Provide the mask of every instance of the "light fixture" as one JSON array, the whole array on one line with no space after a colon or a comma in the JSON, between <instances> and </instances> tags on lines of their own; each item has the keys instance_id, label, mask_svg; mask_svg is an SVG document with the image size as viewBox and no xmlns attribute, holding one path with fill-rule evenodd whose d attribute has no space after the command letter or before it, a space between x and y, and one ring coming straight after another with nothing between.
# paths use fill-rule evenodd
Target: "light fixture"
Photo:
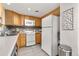
<instances>
[{"instance_id":1,"label":"light fixture","mask_svg":"<svg viewBox=\"0 0 79 59\"><path fill-rule=\"evenodd\" d=\"M7 5L11 5L11 3L7 3Z\"/></svg>"},{"instance_id":2,"label":"light fixture","mask_svg":"<svg viewBox=\"0 0 79 59\"><path fill-rule=\"evenodd\" d=\"M31 11L31 8L27 8L28 11Z\"/></svg>"}]
</instances>

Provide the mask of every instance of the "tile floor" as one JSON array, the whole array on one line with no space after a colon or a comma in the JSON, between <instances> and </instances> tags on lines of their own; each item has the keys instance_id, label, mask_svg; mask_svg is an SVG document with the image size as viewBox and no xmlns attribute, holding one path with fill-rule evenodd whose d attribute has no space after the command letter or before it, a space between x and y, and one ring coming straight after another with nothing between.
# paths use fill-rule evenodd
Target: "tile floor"
<instances>
[{"instance_id":1,"label":"tile floor","mask_svg":"<svg viewBox=\"0 0 79 59\"><path fill-rule=\"evenodd\" d=\"M36 45L28 47L20 48L18 52L18 56L48 56L42 49L41 51L41 46L39 45Z\"/></svg>"}]
</instances>

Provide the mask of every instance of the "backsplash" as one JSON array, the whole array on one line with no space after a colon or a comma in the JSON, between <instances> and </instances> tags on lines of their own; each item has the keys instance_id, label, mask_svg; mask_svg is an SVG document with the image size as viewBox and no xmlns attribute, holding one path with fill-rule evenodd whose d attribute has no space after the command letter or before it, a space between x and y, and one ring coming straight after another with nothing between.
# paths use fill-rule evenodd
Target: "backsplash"
<instances>
[{"instance_id":1,"label":"backsplash","mask_svg":"<svg viewBox=\"0 0 79 59\"><path fill-rule=\"evenodd\" d=\"M15 27L17 26L13 27L6 26L7 29L12 32L18 32L22 31L22 32L26 31L30 31L41 32L41 28L37 28L33 27L35 28L31 27Z\"/></svg>"},{"instance_id":2,"label":"backsplash","mask_svg":"<svg viewBox=\"0 0 79 59\"><path fill-rule=\"evenodd\" d=\"M22 27L10 26L1 26L0 29L0 35L2 35L9 34L7 35L12 34L13 34L17 33L21 31L21 32L30 31L41 32L41 28L34 28L36 27L32 28L34 27L29 27L25 28L27 27Z\"/></svg>"}]
</instances>

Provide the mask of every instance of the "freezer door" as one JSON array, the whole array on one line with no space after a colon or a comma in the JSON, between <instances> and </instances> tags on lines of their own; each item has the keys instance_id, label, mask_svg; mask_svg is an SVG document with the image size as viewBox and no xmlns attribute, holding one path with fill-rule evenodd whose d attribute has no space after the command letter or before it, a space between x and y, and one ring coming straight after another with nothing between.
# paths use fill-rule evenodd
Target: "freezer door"
<instances>
[{"instance_id":1,"label":"freezer door","mask_svg":"<svg viewBox=\"0 0 79 59\"><path fill-rule=\"evenodd\" d=\"M42 44L41 48L49 55L52 55L52 50L51 52L52 46L51 48L52 45L51 40L53 35L52 34L52 28L43 28L42 31Z\"/></svg>"},{"instance_id":2,"label":"freezer door","mask_svg":"<svg viewBox=\"0 0 79 59\"><path fill-rule=\"evenodd\" d=\"M52 26L52 15L50 15L42 19L42 27L45 27Z\"/></svg>"}]
</instances>

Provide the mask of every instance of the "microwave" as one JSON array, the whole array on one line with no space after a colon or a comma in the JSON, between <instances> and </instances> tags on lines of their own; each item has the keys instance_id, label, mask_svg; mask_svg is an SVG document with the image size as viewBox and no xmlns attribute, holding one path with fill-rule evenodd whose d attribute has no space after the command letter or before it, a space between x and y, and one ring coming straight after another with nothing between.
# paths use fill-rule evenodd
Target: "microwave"
<instances>
[{"instance_id":1,"label":"microwave","mask_svg":"<svg viewBox=\"0 0 79 59\"><path fill-rule=\"evenodd\" d=\"M35 20L31 20L25 19L25 26L35 26Z\"/></svg>"}]
</instances>

